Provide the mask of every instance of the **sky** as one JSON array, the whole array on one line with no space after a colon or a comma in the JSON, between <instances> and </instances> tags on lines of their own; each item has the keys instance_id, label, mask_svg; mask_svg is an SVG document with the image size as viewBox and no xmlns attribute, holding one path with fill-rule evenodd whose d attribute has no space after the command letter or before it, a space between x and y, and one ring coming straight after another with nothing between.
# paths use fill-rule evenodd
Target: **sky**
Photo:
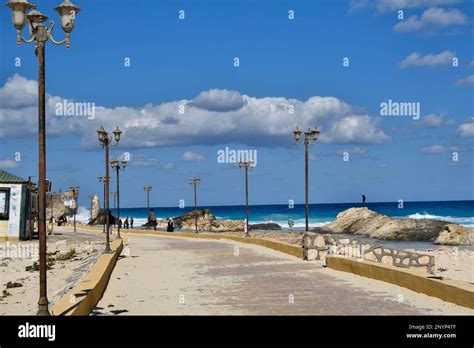
<instances>
[{"instance_id":1,"label":"sky","mask_svg":"<svg viewBox=\"0 0 474 348\"><path fill-rule=\"evenodd\" d=\"M474 200L473 165L474 113L474 2L458 0L291 1L209 0L175 1L113 0L76 0L75 4L82 9L76 16L70 49L47 42L46 51L47 131L47 176L53 183L53 191L65 190L72 185L80 187L79 204L89 206L89 195L103 192L97 177L105 173L105 153L98 143L96 130L102 125L110 134L117 125L123 132L120 143L110 148L110 158L129 159L126 169L120 173L121 207L141 207L147 205L143 185L152 185L151 202L152 206L177 206L182 198L189 205L193 204L193 192L188 179L200 177L199 206L245 204L245 176L236 163L221 163L218 151L247 150L257 155L257 165L249 173L250 204L286 204L289 200L304 203L304 147L296 145L292 132L297 125L302 129L316 126L321 131L318 141L309 147L309 203L357 202L363 192L369 201ZM37 64L33 44L23 44L18 49L9 7L0 7L0 168L22 177L37 176ZM57 41L65 36L53 8L60 2L35 1L36 8L58 23L52 34ZM75 103L85 103L90 109L60 109ZM115 186L115 178L112 172L111 191ZM382 105L390 105L389 112L384 112Z\"/></svg>"}]
</instances>

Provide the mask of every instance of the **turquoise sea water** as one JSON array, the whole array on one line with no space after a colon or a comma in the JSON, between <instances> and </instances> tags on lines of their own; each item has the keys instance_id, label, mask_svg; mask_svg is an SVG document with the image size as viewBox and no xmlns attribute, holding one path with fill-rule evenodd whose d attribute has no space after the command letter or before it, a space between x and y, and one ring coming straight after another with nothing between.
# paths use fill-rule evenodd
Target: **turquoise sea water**
<instances>
[{"instance_id":1,"label":"turquoise sea water","mask_svg":"<svg viewBox=\"0 0 474 348\"><path fill-rule=\"evenodd\" d=\"M474 201L439 201L435 202L425 201L423 202L404 202L402 210L398 206L398 202L367 203L368 208L382 214L397 218L409 217L413 218L442 219L469 227L474 227ZM284 228L289 228L288 221L291 217L294 223L293 229L300 229L304 227L305 205L296 203L292 209L287 205L249 205L249 223L276 222ZM339 204L310 204L309 209L310 227L316 227L321 226L335 219L337 214L351 207L360 207L361 203L341 203ZM245 218L245 206L199 206L199 208L208 208L220 219L240 220ZM147 207L142 208L122 208L120 216L124 218L133 216L135 220L135 226L139 226L146 221ZM152 207L158 218L165 218L177 216L194 209L190 206L183 209L177 207ZM87 221L89 214L88 210L83 209L78 212L82 219Z\"/></svg>"}]
</instances>

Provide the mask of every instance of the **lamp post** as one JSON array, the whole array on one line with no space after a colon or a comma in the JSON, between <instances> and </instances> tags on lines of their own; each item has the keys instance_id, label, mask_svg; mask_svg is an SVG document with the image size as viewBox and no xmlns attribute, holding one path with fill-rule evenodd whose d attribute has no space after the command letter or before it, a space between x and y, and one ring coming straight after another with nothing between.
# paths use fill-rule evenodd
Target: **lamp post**
<instances>
[{"instance_id":1,"label":"lamp post","mask_svg":"<svg viewBox=\"0 0 474 348\"><path fill-rule=\"evenodd\" d=\"M105 213L105 177L103 176L99 176L98 178L100 183L103 184L103 209L104 215ZM104 216L103 231L103 233L105 233L105 215Z\"/></svg>"},{"instance_id":2,"label":"lamp post","mask_svg":"<svg viewBox=\"0 0 474 348\"><path fill-rule=\"evenodd\" d=\"M116 208L117 204L116 206L117 193L116 191L113 191L109 193L113 196L114 200L113 201L113 208L115 212ZM114 224L115 226L115 222L114 220Z\"/></svg>"},{"instance_id":3,"label":"lamp post","mask_svg":"<svg viewBox=\"0 0 474 348\"><path fill-rule=\"evenodd\" d=\"M201 179L199 178L194 178L190 180L189 181L190 185L194 187L194 206L196 219L195 220L195 233L198 233L198 227L197 225L198 217L196 209L197 211L197 186L199 186L201 182Z\"/></svg>"},{"instance_id":4,"label":"lamp post","mask_svg":"<svg viewBox=\"0 0 474 348\"><path fill-rule=\"evenodd\" d=\"M109 145L117 146L120 140L121 134L122 133L118 126L116 128L113 132L114 136L109 136L105 129L101 126L100 130L97 130L99 142L102 147L105 148L105 169L106 169L104 181L105 187L105 219L106 241L106 245L104 253L110 253L111 251L110 247L109 232L110 225L109 218L109 186L110 182L109 169ZM116 142L113 144L113 140Z\"/></svg>"},{"instance_id":5,"label":"lamp post","mask_svg":"<svg viewBox=\"0 0 474 348\"><path fill-rule=\"evenodd\" d=\"M149 201L150 203L149 196L149 195L152 189L152 186L150 185L148 185L143 187L144 191L147 192L147 229L150 229L150 223L149 219L150 215L150 206Z\"/></svg>"},{"instance_id":6,"label":"lamp post","mask_svg":"<svg viewBox=\"0 0 474 348\"><path fill-rule=\"evenodd\" d=\"M36 6L24 0L11 0L6 4L12 11L12 20L17 32L17 45L20 46L21 42L28 43L34 42L35 46L35 51L38 61L38 129L39 156L38 165L39 169L38 184L38 222L39 244L39 260L40 270L39 274L40 286L40 292L37 315L50 315L48 308L46 268L46 192L45 188L46 172L46 152L45 121L45 45L48 40L57 45L61 45L65 43L68 49L70 46L70 33L73 31L76 14L80 11L80 8L72 4L69 0L65 0L62 4L53 9L59 13L61 21L62 28L66 34L66 38L59 42L53 39L52 33L54 26L53 20L48 29L43 23L49 18L36 10ZM22 30L27 22L31 38L25 40L22 36Z\"/></svg>"},{"instance_id":7,"label":"lamp post","mask_svg":"<svg viewBox=\"0 0 474 348\"><path fill-rule=\"evenodd\" d=\"M245 173L245 177L246 197L246 216L245 237L250 237L249 230L249 221L248 200L248 170L254 167L254 163L256 163L252 160L248 160L250 161L239 161L238 166L239 164L239 168L244 168Z\"/></svg>"},{"instance_id":8,"label":"lamp post","mask_svg":"<svg viewBox=\"0 0 474 348\"><path fill-rule=\"evenodd\" d=\"M308 149L309 145L314 145L319 137L320 131L316 127L312 130L308 128L308 130L304 132L304 138L301 142L301 132L297 126L296 129L293 131L295 140L298 145L305 145L305 231L308 232L309 230L309 214L308 191Z\"/></svg>"},{"instance_id":9,"label":"lamp post","mask_svg":"<svg viewBox=\"0 0 474 348\"><path fill-rule=\"evenodd\" d=\"M70 190L73 194L74 202L73 215L74 221L73 219L74 232L77 232L76 227L76 216L78 204L77 202L79 191L79 187L75 186L70 186Z\"/></svg>"},{"instance_id":10,"label":"lamp post","mask_svg":"<svg viewBox=\"0 0 474 348\"><path fill-rule=\"evenodd\" d=\"M120 169L125 170L126 164L127 162L124 160L121 161L121 167L118 160L112 160L111 163L112 168L116 171L116 190L115 194L117 202L117 236L116 238L119 239L121 238L120 231L120 194L119 177L119 173Z\"/></svg>"}]
</instances>

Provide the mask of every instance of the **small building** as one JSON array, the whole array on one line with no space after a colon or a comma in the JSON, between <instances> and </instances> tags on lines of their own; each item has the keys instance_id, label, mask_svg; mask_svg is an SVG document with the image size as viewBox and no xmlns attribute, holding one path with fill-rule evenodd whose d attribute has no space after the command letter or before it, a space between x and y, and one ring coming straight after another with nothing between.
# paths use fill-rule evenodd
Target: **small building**
<instances>
[{"instance_id":1,"label":"small building","mask_svg":"<svg viewBox=\"0 0 474 348\"><path fill-rule=\"evenodd\" d=\"M33 222L37 215L37 193L35 189L35 185L30 181L16 176L6 171L0 170L0 240L12 240L27 239L31 237L34 229Z\"/></svg>"}]
</instances>

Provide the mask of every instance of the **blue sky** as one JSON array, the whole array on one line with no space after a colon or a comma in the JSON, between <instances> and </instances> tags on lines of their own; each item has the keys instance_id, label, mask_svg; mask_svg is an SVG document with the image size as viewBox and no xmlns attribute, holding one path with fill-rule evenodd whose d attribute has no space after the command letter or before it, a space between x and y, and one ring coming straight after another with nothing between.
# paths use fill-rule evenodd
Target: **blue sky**
<instances>
[{"instance_id":1,"label":"blue sky","mask_svg":"<svg viewBox=\"0 0 474 348\"><path fill-rule=\"evenodd\" d=\"M81 187L80 204L88 206L88 194L103 192L97 178L104 173L104 152L98 145L95 131L102 123L109 132L117 125L124 131L120 145L111 149L111 157L130 153L130 165L121 175L121 206L131 207L142 206L146 203L143 185L153 184L152 204L158 206L176 206L181 198L191 205L192 191L188 183L189 178L199 176L202 180L199 197L201 205L230 205L244 203L244 175L235 164L217 163L217 151L224 148L258 150L258 163L250 175L251 204L304 202L304 150L295 145L291 131L297 124L301 127L316 126L321 129L321 139L310 150L310 203L356 202L364 192L370 201L474 199L473 170L474 103L473 2L449 0L321 1L88 1L74 1L82 10L77 17L69 48L47 44L48 137L48 175L56 190L76 185ZM9 8L1 8L0 98L0 167L19 176L37 175L36 114L36 91L37 67L32 45L24 44L17 49ZM419 121L405 116L385 117L380 115L380 104L389 100L420 103L421 113ZM56 115L54 106L63 100L96 104L95 118ZM56 21L55 2L36 1L38 9ZM53 32L57 41L64 35L58 23ZM180 9L185 11L185 20L178 19ZM403 10L404 20L397 19L398 10ZM234 57L239 57L240 67L234 67ZM349 161L343 161L343 152L349 152ZM349 67L342 66L345 57L349 58ZM288 19L290 9L294 11L294 19ZM16 58L21 58L21 66L15 66ZM458 153L458 161L453 161L453 152ZM123 66L128 57L131 66ZM287 111L294 106L294 115Z\"/></svg>"}]
</instances>

